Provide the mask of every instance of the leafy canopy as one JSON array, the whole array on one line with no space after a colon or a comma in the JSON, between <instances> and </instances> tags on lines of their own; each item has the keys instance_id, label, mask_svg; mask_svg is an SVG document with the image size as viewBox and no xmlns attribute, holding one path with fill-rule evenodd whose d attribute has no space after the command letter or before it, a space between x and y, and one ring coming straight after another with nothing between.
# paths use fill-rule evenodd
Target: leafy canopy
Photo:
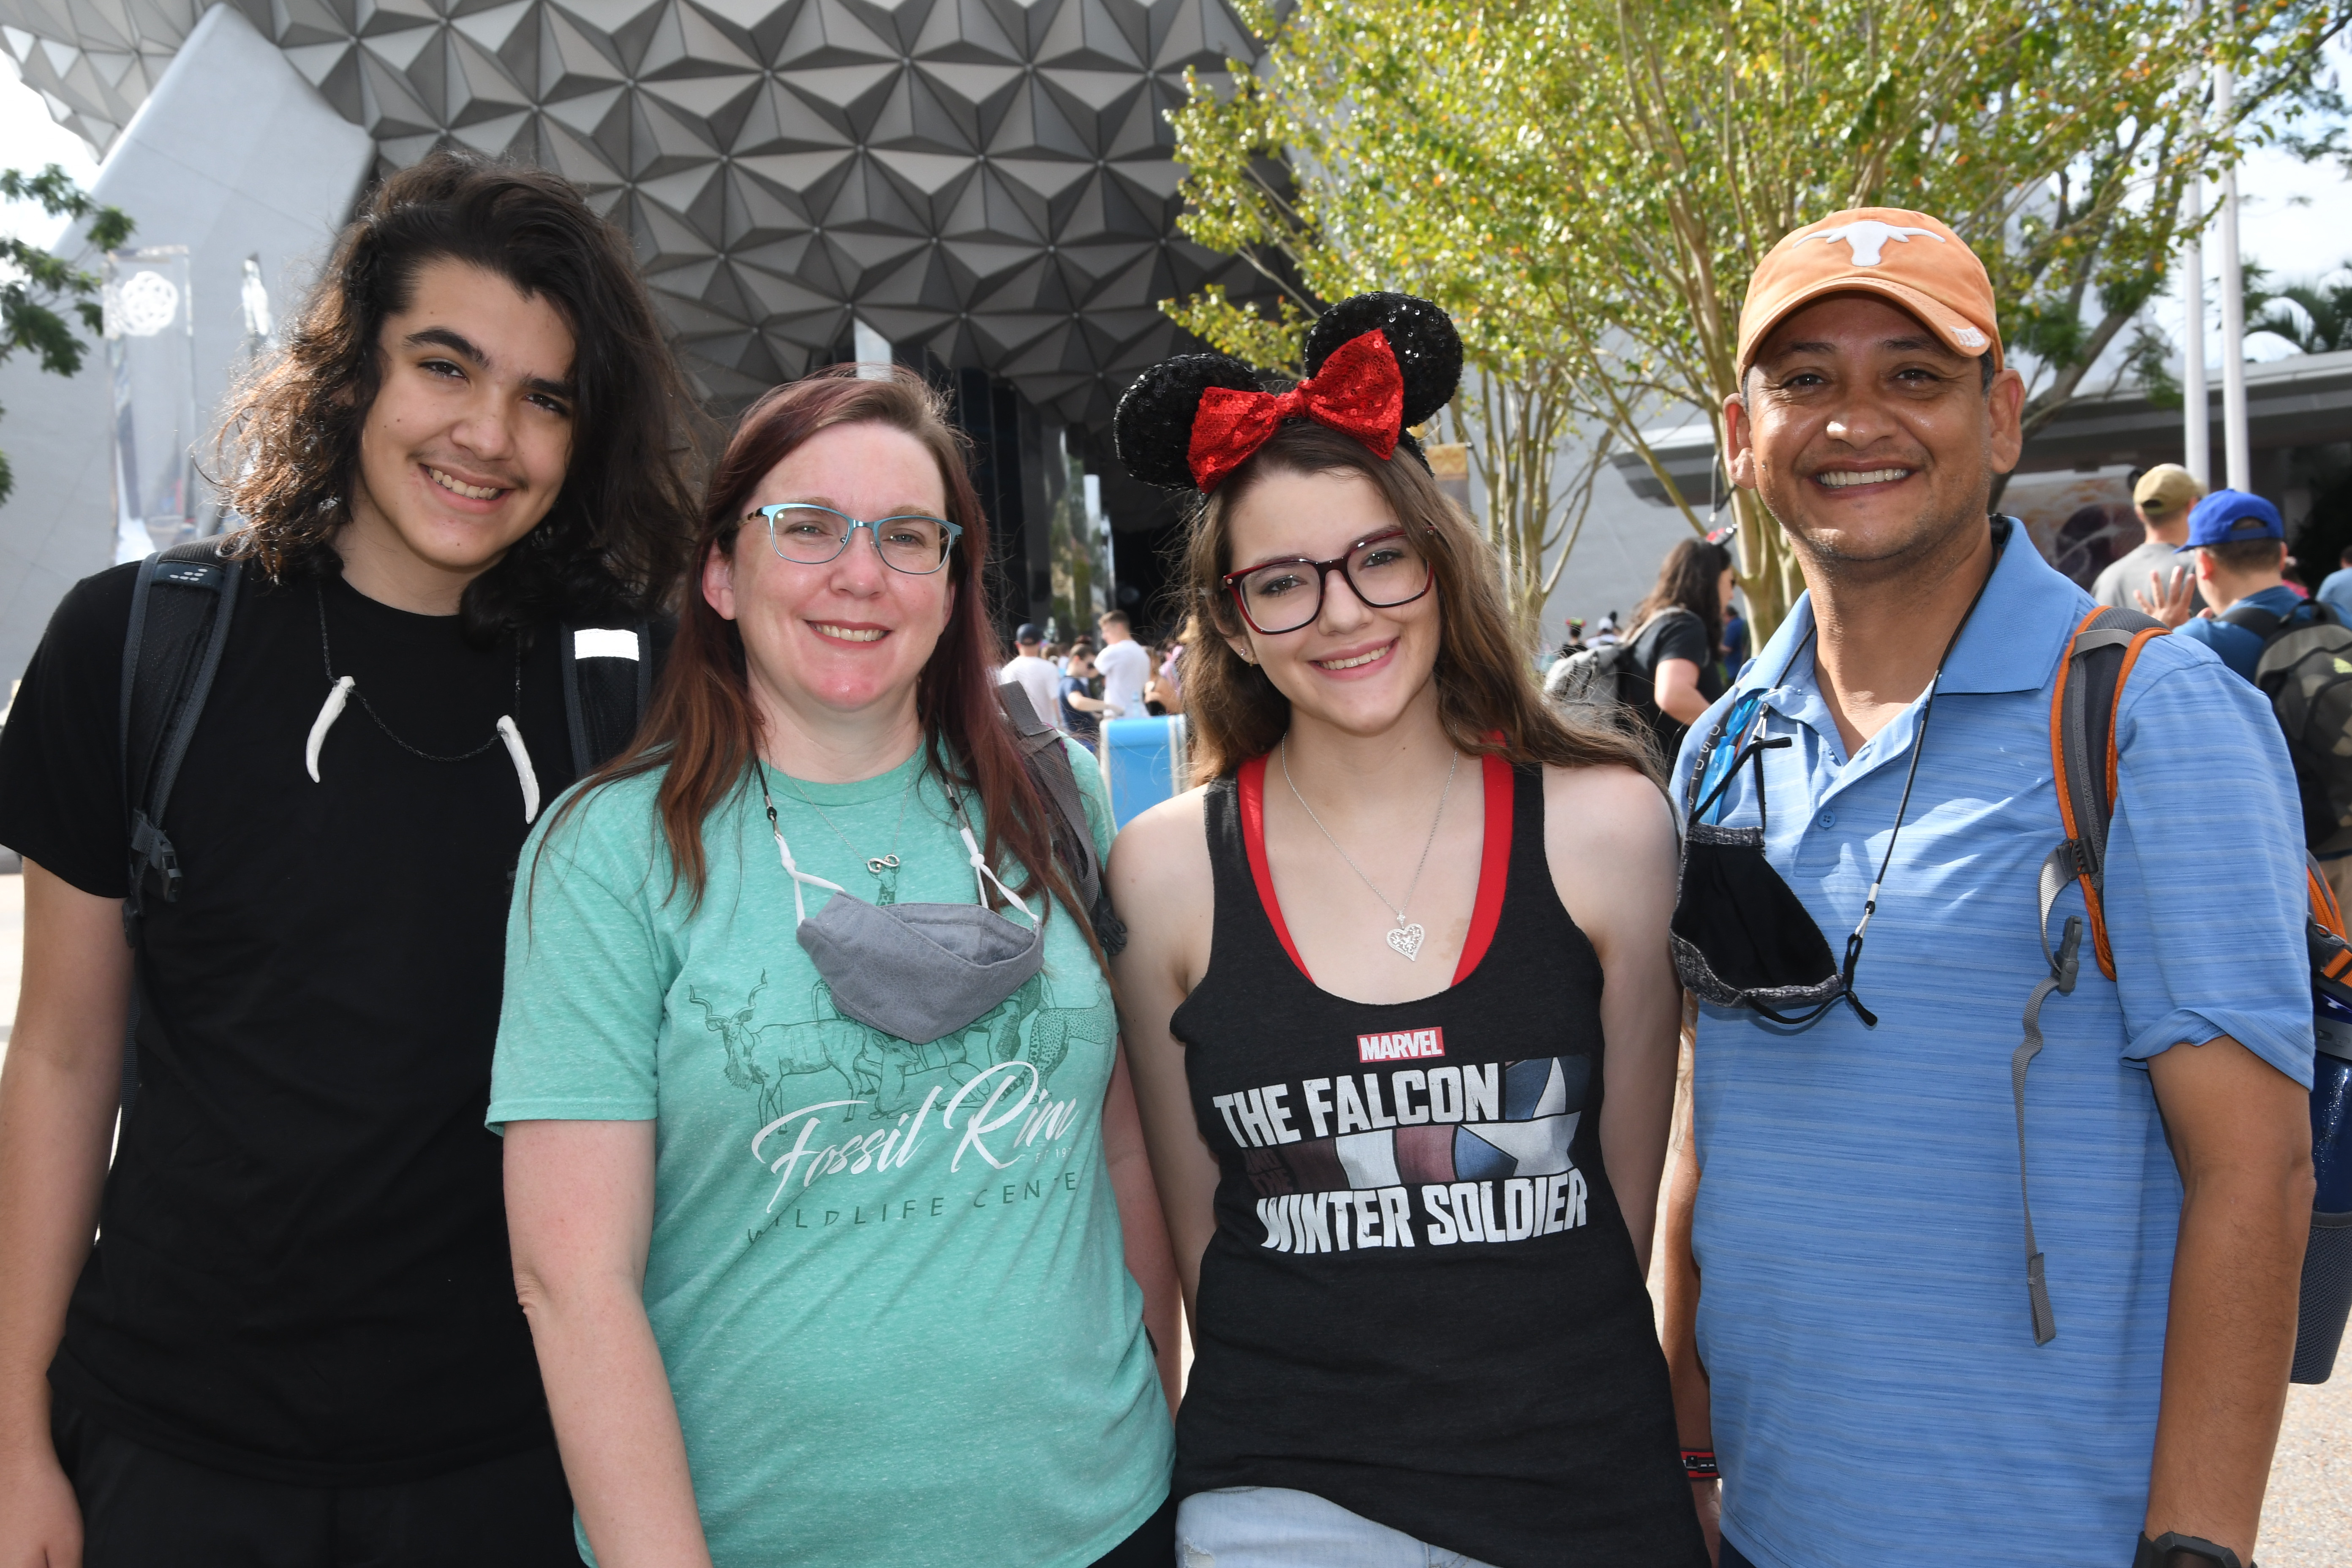
<instances>
[{"instance_id":1,"label":"leafy canopy","mask_svg":"<svg viewBox=\"0 0 2352 1568\"><path fill-rule=\"evenodd\" d=\"M42 372L70 378L80 371L86 347L66 318L68 310L93 337L102 331L100 279L62 258L15 237L0 237L0 363L22 351L37 354ZM14 169L0 170L0 198L37 202L50 216L89 220L86 243L100 253L122 247L134 226L119 209L97 204L72 181L59 165L52 163L31 176ZM13 490L13 473L4 454L0 454L0 502Z\"/></svg>"}]
</instances>

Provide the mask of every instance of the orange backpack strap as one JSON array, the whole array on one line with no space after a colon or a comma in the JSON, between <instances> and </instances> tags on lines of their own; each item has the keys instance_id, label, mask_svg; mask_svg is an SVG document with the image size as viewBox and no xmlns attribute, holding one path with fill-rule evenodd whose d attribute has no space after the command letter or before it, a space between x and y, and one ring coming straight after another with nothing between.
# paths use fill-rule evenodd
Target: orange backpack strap
<instances>
[{"instance_id":1,"label":"orange backpack strap","mask_svg":"<svg viewBox=\"0 0 2352 1568\"><path fill-rule=\"evenodd\" d=\"M2099 607L2085 616L2070 642L2053 701L2051 734L2054 781L2066 842L2052 853L2054 860L2063 850L2072 868L2044 865L2042 919L2044 948L2048 952L2047 919L2055 893L2069 881L2080 881L2097 963L2102 973L2112 980L2116 973L2103 907L2105 847L2120 783L2116 731L2126 680L2148 640L2166 633L2163 625L2146 616L2115 607ZM2054 889L2051 882L2053 868L2061 874Z\"/></svg>"},{"instance_id":2,"label":"orange backpack strap","mask_svg":"<svg viewBox=\"0 0 2352 1568\"><path fill-rule=\"evenodd\" d=\"M2045 858L2039 872L2039 931L2050 972L2034 987L2023 1012L2023 1040L2012 1054L2011 1080L2018 1131L2030 1310L2037 1346L2055 1338L2054 1318L2047 1289L2043 1256L2036 1244L2031 1213L2025 1115L2027 1068L2044 1045L2038 1017L2051 994L2071 994L2078 976L2084 917L2067 916L2060 943L2053 950L2047 927L2052 910L2067 885L2080 883L2099 969L2110 979L2116 974L2102 906L2105 845L2119 784L2115 730L2125 680L2147 640L2166 631L2159 622L2131 611L2102 606L2086 615L2069 641L2053 695L2050 731L2054 782L2064 837Z\"/></svg>"}]
</instances>

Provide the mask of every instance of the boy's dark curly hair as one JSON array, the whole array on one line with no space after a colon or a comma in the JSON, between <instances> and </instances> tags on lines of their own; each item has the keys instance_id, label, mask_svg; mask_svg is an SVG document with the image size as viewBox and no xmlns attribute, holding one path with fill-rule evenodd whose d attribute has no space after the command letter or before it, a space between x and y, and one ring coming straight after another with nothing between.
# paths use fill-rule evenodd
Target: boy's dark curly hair
<instances>
[{"instance_id":1,"label":"boy's dark curly hair","mask_svg":"<svg viewBox=\"0 0 2352 1568\"><path fill-rule=\"evenodd\" d=\"M467 635L481 641L556 620L641 616L656 608L682 577L699 513L689 468L696 408L667 343L625 236L593 212L570 183L548 172L457 152L440 152L382 182L344 231L278 354L239 390L220 435L218 454L228 501L243 521L230 552L256 556L273 579L313 577L341 570L331 540L348 516L344 500L357 471L361 433L386 368L379 339L385 320L408 307L420 269L437 259L456 259L505 279L528 298L547 299L563 317L574 338L572 462L551 510L499 563L467 585L461 605Z\"/></svg>"}]
</instances>

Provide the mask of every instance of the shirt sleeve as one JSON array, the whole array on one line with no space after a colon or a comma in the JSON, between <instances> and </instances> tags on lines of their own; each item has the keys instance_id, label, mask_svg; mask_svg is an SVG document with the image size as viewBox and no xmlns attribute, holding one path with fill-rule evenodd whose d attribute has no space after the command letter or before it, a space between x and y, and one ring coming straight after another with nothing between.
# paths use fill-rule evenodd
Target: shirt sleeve
<instances>
[{"instance_id":1,"label":"shirt sleeve","mask_svg":"<svg viewBox=\"0 0 2352 1568\"><path fill-rule=\"evenodd\" d=\"M121 899L127 891L128 858L121 751L121 693L123 650L138 564L132 563L82 580L59 603L26 672L0 737L0 841L87 894Z\"/></svg>"},{"instance_id":2,"label":"shirt sleeve","mask_svg":"<svg viewBox=\"0 0 2352 1568\"><path fill-rule=\"evenodd\" d=\"M614 831L642 807L643 795L625 784L598 790L568 815L561 802L523 848L509 919L505 983L487 1124L496 1132L508 1121L531 1120L651 1121L658 1110L657 1053L676 959L652 921L655 901L667 887L667 855L653 852L651 813L635 836ZM615 838L635 837L635 869Z\"/></svg>"},{"instance_id":3,"label":"shirt sleeve","mask_svg":"<svg viewBox=\"0 0 2352 1568\"><path fill-rule=\"evenodd\" d=\"M2118 723L2118 801L2110 831L2104 903L2128 1039L2124 1057L2142 1062L2173 1047L2228 1036L2303 1086L2313 1081L2313 1017L2305 930L2307 901L2300 805L2284 738L2263 694L2192 644L2167 637L2151 642L2127 683Z\"/></svg>"},{"instance_id":4,"label":"shirt sleeve","mask_svg":"<svg viewBox=\"0 0 2352 1568\"><path fill-rule=\"evenodd\" d=\"M1685 659L1704 669L1714 658L1714 649L1709 647L1703 623L1696 615L1685 613L1662 615L1651 634L1655 637L1645 666L1654 675L1659 665L1668 659Z\"/></svg>"}]
</instances>

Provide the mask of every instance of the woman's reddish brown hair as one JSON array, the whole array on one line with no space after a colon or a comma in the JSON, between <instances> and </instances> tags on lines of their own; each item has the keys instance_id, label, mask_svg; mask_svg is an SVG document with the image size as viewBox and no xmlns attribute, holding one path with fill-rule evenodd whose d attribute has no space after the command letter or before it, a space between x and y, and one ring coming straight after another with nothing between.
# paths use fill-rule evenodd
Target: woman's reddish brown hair
<instances>
[{"instance_id":1,"label":"woman's reddish brown hair","mask_svg":"<svg viewBox=\"0 0 2352 1568\"><path fill-rule=\"evenodd\" d=\"M904 431L930 451L943 481L948 519L963 529L947 564L955 596L947 626L918 679L917 705L935 768L950 769L959 787L979 797L984 815L984 853L994 865L1006 850L1030 873L1018 890L1027 896L1042 883L1055 899L1075 912L1091 947L1095 934L1052 850L1051 818L1006 726L993 689L1000 658L982 573L990 547L988 524L968 471L966 439L950 424L940 397L915 374L899 368L882 380L846 365L827 368L768 393L744 414L709 478L677 635L645 724L631 747L592 775L589 788L570 797L567 811L603 784L661 770L656 805L671 862L671 894L683 882L695 907L708 884L702 825L730 792L746 786L757 752L757 717L749 691L745 648L737 625L719 615L701 594L698 571L713 549L731 554L760 481L797 447L827 427L870 422Z\"/></svg>"}]
</instances>

